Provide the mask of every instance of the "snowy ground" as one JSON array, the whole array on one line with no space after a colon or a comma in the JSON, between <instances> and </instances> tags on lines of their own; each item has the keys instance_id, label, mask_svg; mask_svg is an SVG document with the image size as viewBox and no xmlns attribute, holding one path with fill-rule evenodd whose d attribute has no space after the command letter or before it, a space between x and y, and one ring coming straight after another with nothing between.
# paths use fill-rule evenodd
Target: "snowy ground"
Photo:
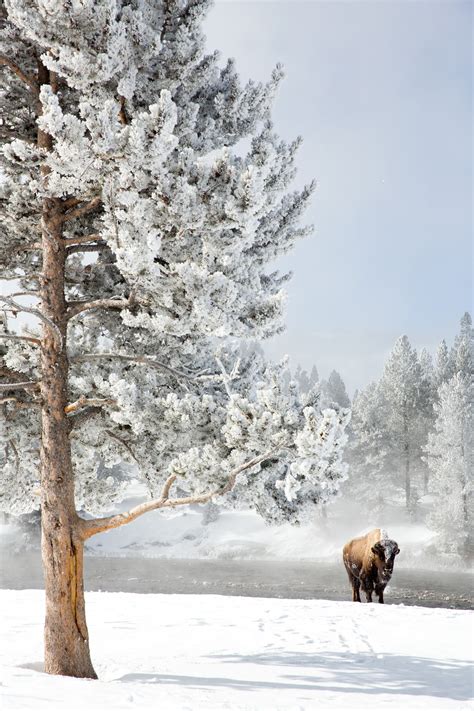
<instances>
[{"instance_id":1,"label":"snowy ground","mask_svg":"<svg viewBox=\"0 0 474 711\"><path fill-rule=\"evenodd\" d=\"M100 682L47 676L41 672L43 595L42 591L0 591L0 603L3 613L1 650L3 711L24 709L56 711L67 709L161 709L165 711L252 710L286 711L389 709L444 711L471 709L472 612L320 601L233 598L214 596L140 595L121 593L87 593L87 608L93 658Z\"/></svg>"}]
</instances>

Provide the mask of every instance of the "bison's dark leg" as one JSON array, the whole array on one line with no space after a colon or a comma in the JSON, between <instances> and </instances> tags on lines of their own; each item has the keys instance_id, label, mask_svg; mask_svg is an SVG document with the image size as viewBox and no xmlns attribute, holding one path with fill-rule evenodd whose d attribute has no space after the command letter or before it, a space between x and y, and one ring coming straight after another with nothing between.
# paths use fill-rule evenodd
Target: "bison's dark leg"
<instances>
[{"instance_id":1,"label":"bison's dark leg","mask_svg":"<svg viewBox=\"0 0 474 711\"><path fill-rule=\"evenodd\" d=\"M362 583L362 589L364 590L366 597L366 601L369 603L373 602L372 601L373 585L370 580L363 580Z\"/></svg>"},{"instance_id":2,"label":"bison's dark leg","mask_svg":"<svg viewBox=\"0 0 474 711\"><path fill-rule=\"evenodd\" d=\"M383 587L379 587L375 589L378 596L380 605L381 604L384 604L384 589Z\"/></svg>"},{"instance_id":3,"label":"bison's dark leg","mask_svg":"<svg viewBox=\"0 0 474 711\"><path fill-rule=\"evenodd\" d=\"M359 591L360 587L360 581L353 573L351 569L349 561L344 558L344 563L352 589L352 602L361 602L360 597Z\"/></svg>"},{"instance_id":4,"label":"bison's dark leg","mask_svg":"<svg viewBox=\"0 0 474 711\"><path fill-rule=\"evenodd\" d=\"M352 601L355 602L361 602L360 595L360 581L357 579L353 577L352 584Z\"/></svg>"}]
</instances>

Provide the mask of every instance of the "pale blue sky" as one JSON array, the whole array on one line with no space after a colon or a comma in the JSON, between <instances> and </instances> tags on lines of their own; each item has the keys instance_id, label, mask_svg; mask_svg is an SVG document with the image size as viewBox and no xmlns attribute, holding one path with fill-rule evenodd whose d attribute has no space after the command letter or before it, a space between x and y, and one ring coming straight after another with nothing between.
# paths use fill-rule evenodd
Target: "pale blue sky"
<instances>
[{"instance_id":1,"label":"pale blue sky","mask_svg":"<svg viewBox=\"0 0 474 711\"><path fill-rule=\"evenodd\" d=\"M287 72L275 105L274 126L287 139L300 134L305 139L299 156L300 180L317 179L319 187L307 216L316 226L316 234L300 244L282 266L295 272L289 291L286 332L268 344L267 350L276 358L288 352L293 362L308 368L315 362L324 377L334 367L339 370L351 391L380 375L384 360L397 337L405 332L415 346L434 350L442 337L452 341L461 314L472 306L472 2L389 0L303 2L295 0L280 2L218 1L206 23L209 48L219 48L225 56L235 56L243 78L265 79L279 60Z\"/></svg>"}]
</instances>

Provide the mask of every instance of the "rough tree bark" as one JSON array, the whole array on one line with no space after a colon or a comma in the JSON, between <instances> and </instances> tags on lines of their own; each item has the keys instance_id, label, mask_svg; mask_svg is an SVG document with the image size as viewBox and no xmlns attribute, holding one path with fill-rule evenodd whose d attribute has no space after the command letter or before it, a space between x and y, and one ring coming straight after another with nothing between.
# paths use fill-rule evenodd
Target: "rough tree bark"
<instances>
[{"instance_id":1,"label":"rough tree bark","mask_svg":"<svg viewBox=\"0 0 474 711\"><path fill-rule=\"evenodd\" d=\"M65 410L68 400L67 320L64 287L66 248L63 237L63 205L61 199L44 199L42 214L42 242L43 276L40 289L41 309L44 315L54 323L57 330L44 321L41 349L41 388L42 410L41 479L42 554L46 599L45 636L45 672L78 677L97 678L91 661L85 613L83 577L83 541L80 535L80 521L76 511L74 499L74 480L69 437L69 425ZM39 61L38 66L38 85L50 84L55 91L55 77ZM52 145L51 136L38 129L37 145L50 151ZM48 168L42 166L43 179L47 182Z\"/></svg>"}]
</instances>

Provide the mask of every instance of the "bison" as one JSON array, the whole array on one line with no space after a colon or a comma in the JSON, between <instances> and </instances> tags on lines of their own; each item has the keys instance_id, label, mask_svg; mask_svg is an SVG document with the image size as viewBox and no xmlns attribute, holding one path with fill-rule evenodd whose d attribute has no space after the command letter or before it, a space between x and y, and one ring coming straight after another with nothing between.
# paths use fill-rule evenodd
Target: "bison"
<instances>
[{"instance_id":1,"label":"bison","mask_svg":"<svg viewBox=\"0 0 474 711\"><path fill-rule=\"evenodd\" d=\"M386 586L390 580L392 575L395 557L400 551L396 542L390 539L384 530L378 528L373 530L364 536L353 539L346 544L343 549L343 560L352 588L352 601L361 602L359 591L361 587L366 596L367 602L372 602L372 596L373 590L378 595L379 603L384 603L383 593Z\"/></svg>"}]
</instances>

